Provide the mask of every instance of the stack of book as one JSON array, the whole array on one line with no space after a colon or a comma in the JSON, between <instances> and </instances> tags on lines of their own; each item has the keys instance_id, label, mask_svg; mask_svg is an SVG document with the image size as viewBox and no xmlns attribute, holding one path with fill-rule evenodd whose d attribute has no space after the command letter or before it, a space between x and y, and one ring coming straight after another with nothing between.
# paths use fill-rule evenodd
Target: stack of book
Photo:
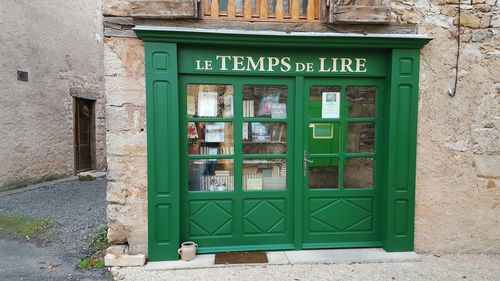
<instances>
[{"instance_id":1,"label":"stack of book","mask_svg":"<svg viewBox=\"0 0 500 281\"><path fill-rule=\"evenodd\" d=\"M243 117L254 117L254 101L252 100L243 100Z\"/></svg>"},{"instance_id":2,"label":"stack of book","mask_svg":"<svg viewBox=\"0 0 500 281\"><path fill-rule=\"evenodd\" d=\"M230 175L229 171L223 171L215 170L215 176L202 176L200 183L200 191L230 191L234 189L234 176Z\"/></svg>"},{"instance_id":3,"label":"stack of book","mask_svg":"<svg viewBox=\"0 0 500 281\"><path fill-rule=\"evenodd\" d=\"M201 146L200 149L200 155L230 155L234 154L234 147L230 146L213 147L207 146Z\"/></svg>"}]
</instances>

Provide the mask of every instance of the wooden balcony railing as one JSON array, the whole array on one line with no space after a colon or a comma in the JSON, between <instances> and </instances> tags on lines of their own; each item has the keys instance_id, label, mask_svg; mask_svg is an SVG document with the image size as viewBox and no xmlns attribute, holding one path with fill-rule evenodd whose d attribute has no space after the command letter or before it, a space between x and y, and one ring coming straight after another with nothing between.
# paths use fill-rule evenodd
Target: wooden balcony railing
<instances>
[{"instance_id":1,"label":"wooden balcony railing","mask_svg":"<svg viewBox=\"0 0 500 281\"><path fill-rule=\"evenodd\" d=\"M286 21L295 22L304 21L311 22L319 20L320 10L320 0L202 0L203 15L205 19L221 19L230 20L253 21Z\"/></svg>"}]
</instances>

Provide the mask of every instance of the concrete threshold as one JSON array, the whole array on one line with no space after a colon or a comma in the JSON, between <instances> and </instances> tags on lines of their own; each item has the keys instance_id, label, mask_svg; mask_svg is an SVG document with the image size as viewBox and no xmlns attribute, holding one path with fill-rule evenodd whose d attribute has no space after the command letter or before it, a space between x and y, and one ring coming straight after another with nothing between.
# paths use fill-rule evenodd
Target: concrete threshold
<instances>
[{"instance_id":1,"label":"concrete threshold","mask_svg":"<svg viewBox=\"0 0 500 281\"><path fill-rule=\"evenodd\" d=\"M150 262L145 265L145 270L164 270L187 269L245 266L280 265L309 264L325 264L348 263L373 263L396 262L412 262L421 261L421 257L413 252L387 252L380 248L363 248L359 249L339 249L317 250L287 251L278 251L266 252L269 262L266 264L234 264L214 265L215 254L205 254L199 255L193 260L188 262L180 260L172 261Z\"/></svg>"}]
</instances>

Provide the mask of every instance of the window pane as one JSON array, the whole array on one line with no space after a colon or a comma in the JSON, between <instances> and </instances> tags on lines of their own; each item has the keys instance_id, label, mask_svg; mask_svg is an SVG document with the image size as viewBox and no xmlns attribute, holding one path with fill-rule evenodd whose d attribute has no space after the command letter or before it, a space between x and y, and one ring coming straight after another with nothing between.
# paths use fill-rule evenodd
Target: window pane
<instances>
[{"instance_id":1,"label":"window pane","mask_svg":"<svg viewBox=\"0 0 500 281\"><path fill-rule=\"evenodd\" d=\"M355 153L370 153L375 151L375 123L348 123L348 140L347 144L348 152Z\"/></svg>"},{"instance_id":2,"label":"window pane","mask_svg":"<svg viewBox=\"0 0 500 281\"><path fill-rule=\"evenodd\" d=\"M212 155L221 154L234 154L234 143L233 124L228 122L188 122L188 148L189 154L202 154L204 155L208 154Z\"/></svg>"},{"instance_id":3,"label":"window pane","mask_svg":"<svg viewBox=\"0 0 500 281\"><path fill-rule=\"evenodd\" d=\"M340 118L340 98L341 86L312 86L310 88L309 109L309 113L311 118Z\"/></svg>"},{"instance_id":4,"label":"window pane","mask_svg":"<svg viewBox=\"0 0 500 281\"><path fill-rule=\"evenodd\" d=\"M370 158L351 158L346 160L344 171L344 188L373 188L374 170L374 159Z\"/></svg>"},{"instance_id":5,"label":"window pane","mask_svg":"<svg viewBox=\"0 0 500 281\"><path fill-rule=\"evenodd\" d=\"M286 118L287 108L287 87L281 86L247 86L249 85L243 87L243 117L273 118Z\"/></svg>"},{"instance_id":6,"label":"window pane","mask_svg":"<svg viewBox=\"0 0 500 281\"><path fill-rule=\"evenodd\" d=\"M286 159L249 159L243 161L243 190L286 190Z\"/></svg>"},{"instance_id":7,"label":"window pane","mask_svg":"<svg viewBox=\"0 0 500 281\"><path fill-rule=\"evenodd\" d=\"M357 118L366 117L376 117L376 88L374 87L358 86L360 87L346 87L346 98L349 108L349 112L348 116Z\"/></svg>"},{"instance_id":8,"label":"window pane","mask_svg":"<svg viewBox=\"0 0 500 281\"><path fill-rule=\"evenodd\" d=\"M309 175L308 179L309 181L309 189L326 188L338 188L339 168L339 159L335 158L315 158L311 159L314 163L308 163Z\"/></svg>"},{"instance_id":9,"label":"window pane","mask_svg":"<svg viewBox=\"0 0 500 281\"><path fill-rule=\"evenodd\" d=\"M230 191L234 190L234 167L232 159L214 160L206 159L208 160L193 160L189 161L189 174L188 185L189 191Z\"/></svg>"},{"instance_id":10,"label":"window pane","mask_svg":"<svg viewBox=\"0 0 500 281\"><path fill-rule=\"evenodd\" d=\"M242 129L243 151L246 154L286 154L287 150L287 123L272 123L250 122L245 122Z\"/></svg>"},{"instance_id":11,"label":"window pane","mask_svg":"<svg viewBox=\"0 0 500 281\"><path fill-rule=\"evenodd\" d=\"M191 84L187 86L187 113L188 117L233 117L233 97L234 89L232 85L205 85Z\"/></svg>"}]
</instances>

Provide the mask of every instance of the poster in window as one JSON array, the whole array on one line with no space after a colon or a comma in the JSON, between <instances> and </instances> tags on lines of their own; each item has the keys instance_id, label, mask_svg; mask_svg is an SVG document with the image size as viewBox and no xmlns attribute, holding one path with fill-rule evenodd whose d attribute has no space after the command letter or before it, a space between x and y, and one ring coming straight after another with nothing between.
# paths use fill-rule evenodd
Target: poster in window
<instances>
[{"instance_id":1,"label":"poster in window","mask_svg":"<svg viewBox=\"0 0 500 281\"><path fill-rule=\"evenodd\" d=\"M287 114L286 113L286 103L276 103L272 105L271 117L274 118L286 118Z\"/></svg>"},{"instance_id":2,"label":"poster in window","mask_svg":"<svg viewBox=\"0 0 500 281\"><path fill-rule=\"evenodd\" d=\"M253 142L269 142L271 141L271 137L268 132L268 128L264 125L261 123L251 123L252 134L252 138Z\"/></svg>"},{"instance_id":3,"label":"poster in window","mask_svg":"<svg viewBox=\"0 0 500 281\"><path fill-rule=\"evenodd\" d=\"M215 123L207 123L206 125L205 138L205 142L218 142L216 143L224 142L224 132L225 124L222 122L217 122Z\"/></svg>"},{"instance_id":4,"label":"poster in window","mask_svg":"<svg viewBox=\"0 0 500 281\"><path fill-rule=\"evenodd\" d=\"M272 108L274 104L278 104L279 103L280 93L277 91L268 91L261 99L259 110L259 116L271 116L272 114Z\"/></svg>"},{"instance_id":5,"label":"poster in window","mask_svg":"<svg viewBox=\"0 0 500 281\"><path fill-rule=\"evenodd\" d=\"M322 95L322 118L339 118L340 116L340 92L323 92Z\"/></svg>"},{"instance_id":6,"label":"poster in window","mask_svg":"<svg viewBox=\"0 0 500 281\"><path fill-rule=\"evenodd\" d=\"M199 138L195 122L189 122L188 125L188 138L191 139L197 139Z\"/></svg>"},{"instance_id":7,"label":"poster in window","mask_svg":"<svg viewBox=\"0 0 500 281\"><path fill-rule=\"evenodd\" d=\"M217 103L218 97L218 93L216 92L199 92L198 95L198 116L201 117L217 117L218 101Z\"/></svg>"}]
</instances>

